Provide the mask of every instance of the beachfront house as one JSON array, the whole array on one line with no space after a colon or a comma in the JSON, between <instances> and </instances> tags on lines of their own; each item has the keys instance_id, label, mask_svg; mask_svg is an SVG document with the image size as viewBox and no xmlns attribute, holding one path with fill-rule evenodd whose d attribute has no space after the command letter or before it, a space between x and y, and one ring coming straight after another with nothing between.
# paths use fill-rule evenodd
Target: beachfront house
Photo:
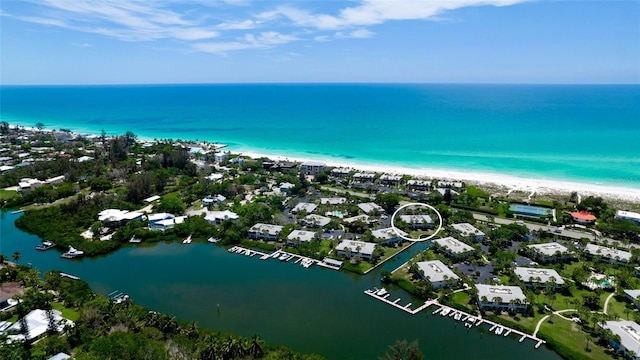
<instances>
[{"instance_id":1,"label":"beachfront house","mask_svg":"<svg viewBox=\"0 0 640 360\"><path fill-rule=\"evenodd\" d=\"M548 289L552 291L556 291L561 289L564 287L565 283L561 276L554 269L515 267L514 272L524 283L529 288L539 288Z\"/></svg>"},{"instance_id":2,"label":"beachfront house","mask_svg":"<svg viewBox=\"0 0 640 360\"><path fill-rule=\"evenodd\" d=\"M316 239L316 233L314 232L302 230L293 230L287 237L287 246L291 246L296 247L301 243L309 243Z\"/></svg>"},{"instance_id":3,"label":"beachfront house","mask_svg":"<svg viewBox=\"0 0 640 360\"><path fill-rule=\"evenodd\" d=\"M367 202L369 203L362 203L357 205L359 209L363 211L365 214L372 215L379 214L384 212L383 208L377 204L372 202Z\"/></svg>"},{"instance_id":4,"label":"beachfront house","mask_svg":"<svg viewBox=\"0 0 640 360\"><path fill-rule=\"evenodd\" d=\"M371 183L375 180L376 174L374 173L362 172L358 172L353 175L353 181L357 183Z\"/></svg>"},{"instance_id":5,"label":"beachfront house","mask_svg":"<svg viewBox=\"0 0 640 360\"><path fill-rule=\"evenodd\" d=\"M445 287L451 287L457 285L459 281L459 278L452 270L439 260L435 260L433 261L424 261L415 263L417 266L423 279L431 283L433 289L439 289Z\"/></svg>"},{"instance_id":6,"label":"beachfront house","mask_svg":"<svg viewBox=\"0 0 640 360\"><path fill-rule=\"evenodd\" d=\"M303 162L300 166L300 170L299 168L300 173L307 175L316 175L319 173L324 171L326 165L324 163L312 161L306 161L308 162Z\"/></svg>"},{"instance_id":7,"label":"beachfront house","mask_svg":"<svg viewBox=\"0 0 640 360\"><path fill-rule=\"evenodd\" d=\"M607 321L600 327L610 330L613 335L616 335L620 338L615 337L609 340L609 344L626 359L640 360L640 325L634 321L622 320L620 321Z\"/></svg>"},{"instance_id":8,"label":"beachfront house","mask_svg":"<svg viewBox=\"0 0 640 360\"><path fill-rule=\"evenodd\" d=\"M223 222L227 220L235 221L239 219L239 215L233 212L228 210L222 211L210 211L206 213L205 220L214 225L219 225Z\"/></svg>"},{"instance_id":9,"label":"beachfront house","mask_svg":"<svg viewBox=\"0 0 640 360\"><path fill-rule=\"evenodd\" d=\"M569 256L569 252L568 248L558 243L554 242L546 243L528 245L528 248L532 250L534 258L539 262L544 263L560 261L567 259Z\"/></svg>"},{"instance_id":10,"label":"beachfront house","mask_svg":"<svg viewBox=\"0 0 640 360\"><path fill-rule=\"evenodd\" d=\"M409 190L418 191L429 191L431 187L431 182L426 180L422 180L412 179L407 181L407 187Z\"/></svg>"},{"instance_id":11,"label":"beachfront house","mask_svg":"<svg viewBox=\"0 0 640 360\"><path fill-rule=\"evenodd\" d=\"M278 239L283 227L278 225L259 223L257 223L250 228L248 232L248 237L251 239L269 241L274 241L278 240Z\"/></svg>"},{"instance_id":12,"label":"beachfront house","mask_svg":"<svg viewBox=\"0 0 640 360\"><path fill-rule=\"evenodd\" d=\"M514 286L475 284L478 291L478 297L477 302L480 309L483 310L505 311L514 312L525 312L529 306L525 295L520 287Z\"/></svg>"},{"instance_id":13,"label":"beachfront house","mask_svg":"<svg viewBox=\"0 0 640 360\"><path fill-rule=\"evenodd\" d=\"M452 237L446 237L444 238L436 239L432 241L435 246L437 250L443 253L448 257L455 260L467 258L474 253L475 249L469 245L459 240Z\"/></svg>"},{"instance_id":14,"label":"beachfront house","mask_svg":"<svg viewBox=\"0 0 640 360\"><path fill-rule=\"evenodd\" d=\"M341 178L347 178L351 174L352 170L348 168L335 168L331 170L330 174L332 177Z\"/></svg>"},{"instance_id":15,"label":"beachfront house","mask_svg":"<svg viewBox=\"0 0 640 360\"><path fill-rule=\"evenodd\" d=\"M590 258L597 258L601 261L609 263L614 264L622 265L627 263L631 260L632 254L626 251L618 250L614 248L605 247L590 243L585 246L585 254Z\"/></svg>"},{"instance_id":16,"label":"beachfront house","mask_svg":"<svg viewBox=\"0 0 640 360\"><path fill-rule=\"evenodd\" d=\"M400 175L384 174L380 176L379 180L382 184L387 185L397 185L401 184L402 180L402 176Z\"/></svg>"},{"instance_id":17,"label":"beachfront house","mask_svg":"<svg viewBox=\"0 0 640 360\"><path fill-rule=\"evenodd\" d=\"M359 241L351 240L344 240L338 244L335 249L338 256L349 258L356 256L360 256L363 260L371 260L373 257L373 255L376 245L375 243L371 243Z\"/></svg>"},{"instance_id":18,"label":"beachfront house","mask_svg":"<svg viewBox=\"0 0 640 360\"><path fill-rule=\"evenodd\" d=\"M401 236L408 237L407 233L399 229L394 230L391 226L387 228L377 229L372 231L372 235L377 243L387 246L395 244L400 243L405 240Z\"/></svg>"},{"instance_id":19,"label":"beachfront house","mask_svg":"<svg viewBox=\"0 0 640 360\"><path fill-rule=\"evenodd\" d=\"M451 231L458 237L467 239L473 242L482 242L485 236L484 232L481 231L472 225L468 223L458 223L450 225Z\"/></svg>"},{"instance_id":20,"label":"beachfront house","mask_svg":"<svg viewBox=\"0 0 640 360\"><path fill-rule=\"evenodd\" d=\"M615 216L616 219L631 221L640 226L640 213L633 212L629 211L617 210Z\"/></svg>"},{"instance_id":21,"label":"beachfront house","mask_svg":"<svg viewBox=\"0 0 640 360\"><path fill-rule=\"evenodd\" d=\"M409 226L409 228L414 230L421 229L431 229L434 227L434 223L432 219L429 215L420 214L416 215L404 214L406 215L400 215L400 219Z\"/></svg>"},{"instance_id":22,"label":"beachfront house","mask_svg":"<svg viewBox=\"0 0 640 360\"><path fill-rule=\"evenodd\" d=\"M170 213L153 213L147 215L148 224L148 228L150 229L154 229L154 228L158 222L165 220L171 219L175 219L175 215L174 215Z\"/></svg>"},{"instance_id":23,"label":"beachfront house","mask_svg":"<svg viewBox=\"0 0 640 360\"><path fill-rule=\"evenodd\" d=\"M317 207L317 205L312 203L303 202L299 202L296 206L292 208L291 212L294 213L302 212L303 211L309 214L315 211Z\"/></svg>"}]
</instances>

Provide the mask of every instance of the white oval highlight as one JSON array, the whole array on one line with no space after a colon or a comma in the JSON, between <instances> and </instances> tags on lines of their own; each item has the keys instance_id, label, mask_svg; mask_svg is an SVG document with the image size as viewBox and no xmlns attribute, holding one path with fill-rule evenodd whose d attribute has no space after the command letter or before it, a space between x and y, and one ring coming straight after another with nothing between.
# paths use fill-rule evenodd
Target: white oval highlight
<instances>
[{"instance_id":1,"label":"white oval highlight","mask_svg":"<svg viewBox=\"0 0 640 360\"><path fill-rule=\"evenodd\" d=\"M437 210L432 206L427 204L421 203L409 203L399 207L393 214L391 218L391 227L396 234L403 239L414 242L418 242L430 240L432 238L442 229L443 221L442 217L438 210ZM398 229L394 226L394 220L397 214L403 209L407 207L411 207L412 206L419 206L426 207L434 211L437 215L439 220L439 224L437 230L431 235L425 238L416 239L403 236Z\"/></svg>"}]
</instances>

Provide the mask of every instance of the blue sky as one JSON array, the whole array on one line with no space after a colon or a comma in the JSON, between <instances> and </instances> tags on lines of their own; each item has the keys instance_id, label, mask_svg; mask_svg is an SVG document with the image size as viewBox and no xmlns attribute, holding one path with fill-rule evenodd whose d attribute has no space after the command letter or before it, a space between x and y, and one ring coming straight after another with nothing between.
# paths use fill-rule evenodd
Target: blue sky
<instances>
[{"instance_id":1,"label":"blue sky","mask_svg":"<svg viewBox=\"0 0 640 360\"><path fill-rule=\"evenodd\" d=\"M125 1L45 0L23 1L8 0L0 2L0 83L6 84L206 83L301 82L412 82L447 83L640 83L640 1L587 1L451 0L437 1L409 0L296 1L200 0Z\"/></svg>"}]
</instances>

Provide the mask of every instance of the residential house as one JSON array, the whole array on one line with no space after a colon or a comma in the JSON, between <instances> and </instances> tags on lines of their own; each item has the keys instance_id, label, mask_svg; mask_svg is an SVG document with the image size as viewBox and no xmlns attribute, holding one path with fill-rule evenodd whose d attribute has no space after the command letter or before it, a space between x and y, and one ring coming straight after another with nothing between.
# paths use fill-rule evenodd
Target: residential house
<instances>
[{"instance_id":1,"label":"residential house","mask_svg":"<svg viewBox=\"0 0 640 360\"><path fill-rule=\"evenodd\" d=\"M432 261L427 261L417 262L416 264L424 280L429 281L434 289L439 289L439 288L455 286L459 281L459 277L448 267L439 260Z\"/></svg>"},{"instance_id":2,"label":"residential house","mask_svg":"<svg viewBox=\"0 0 640 360\"><path fill-rule=\"evenodd\" d=\"M585 246L585 252L588 258L592 258L599 257L600 261L621 265L628 263L631 259L632 255L631 253L626 251L618 250L614 248L605 247L590 243Z\"/></svg>"},{"instance_id":3,"label":"residential house","mask_svg":"<svg viewBox=\"0 0 640 360\"><path fill-rule=\"evenodd\" d=\"M306 226L322 228L326 226L330 223L331 219L327 217L319 215L312 214L305 216L305 217L302 221Z\"/></svg>"},{"instance_id":4,"label":"residential house","mask_svg":"<svg viewBox=\"0 0 640 360\"><path fill-rule=\"evenodd\" d=\"M640 213L633 212L629 211L617 210L615 216L616 219L632 221L633 222L640 226Z\"/></svg>"},{"instance_id":5,"label":"residential house","mask_svg":"<svg viewBox=\"0 0 640 360\"><path fill-rule=\"evenodd\" d=\"M363 172L358 172L353 175L353 181L359 183L370 183L374 181L377 174L373 173Z\"/></svg>"},{"instance_id":6,"label":"residential house","mask_svg":"<svg viewBox=\"0 0 640 360\"><path fill-rule=\"evenodd\" d=\"M20 320L16 322L5 331L8 333L18 333L15 335L9 335L8 337L10 341L34 341L45 335L50 326L49 316L46 310L36 309L30 312L24 317L24 321ZM62 332L66 324L71 322L62 318L62 313L58 310L50 310L51 318L54 322L53 327L57 332ZM23 321L27 326L27 334L22 334L22 325Z\"/></svg>"},{"instance_id":7,"label":"residential house","mask_svg":"<svg viewBox=\"0 0 640 360\"><path fill-rule=\"evenodd\" d=\"M382 184L387 185L399 185L402 181L402 176L400 175L384 174L382 175L381 175L379 179Z\"/></svg>"},{"instance_id":8,"label":"residential house","mask_svg":"<svg viewBox=\"0 0 640 360\"><path fill-rule=\"evenodd\" d=\"M431 182L426 180L422 180L412 179L407 181L407 187L409 190L418 191L429 191L431 187Z\"/></svg>"},{"instance_id":9,"label":"residential house","mask_svg":"<svg viewBox=\"0 0 640 360\"><path fill-rule=\"evenodd\" d=\"M335 249L338 256L342 256L348 258L355 256L359 256L365 260L371 260L376 246L375 242L373 243L351 240L344 240L338 244Z\"/></svg>"},{"instance_id":10,"label":"residential house","mask_svg":"<svg viewBox=\"0 0 640 360\"><path fill-rule=\"evenodd\" d=\"M507 311L520 312L525 312L529 306L525 295L520 287L514 286L475 284L478 291L478 305L481 310Z\"/></svg>"},{"instance_id":11,"label":"residential house","mask_svg":"<svg viewBox=\"0 0 640 360\"><path fill-rule=\"evenodd\" d=\"M218 194L214 195L207 195L204 199L203 197L202 202L203 206L208 207L216 204L220 204L226 201L226 197L222 195Z\"/></svg>"},{"instance_id":12,"label":"residential house","mask_svg":"<svg viewBox=\"0 0 640 360\"><path fill-rule=\"evenodd\" d=\"M315 211L317 207L317 205L312 203L300 202L290 211L293 213L297 213L303 211L310 214L311 213Z\"/></svg>"},{"instance_id":13,"label":"residential house","mask_svg":"<svg viewBox=\"0 0 640 360\"><path fill-rule=\"evenodd\" d=\"M408 225L412 229L431 229L434 227L434 223L431 217L428 215L421 214L415 215L405 214L407 215L400 215L400 219Z\"/></svg>"},{"instance_id":14,"label":"residential house","mask_svg":"<svg viewBox=\"0 0 640 360\"><path fill-rule=\"evenodd\" d=\"M576 223L584 225L589 225L594 224L596 220L595 216L587 212L582 211L580 212L572 212L568 213L571 215L573 221Z\"/></svg>"},{"instance_id":15,"label":"residential house","mask_svg":"<svg viewBox=\"0 0 640 360\"><path fill-rule=\"evenodd\" d=\"M320 162L309 161L307 162L303 162L300 166L300 173L307 175L316 175L319 173L324 171L326 165L325 164Z\"/></svg>"},{"instance_id":16,"label":"residential house","mask_svg":"<svg viewBox=\"0 0 640 360\"><path fill-rule=\"evenodd\" d=\"M106 209L98 213L98 220L102 223L106 225L113 226L122 226L131 221L135 220L139 221L143 221L144 217L144 213L137 211L132 211L116 209Z\"/></svg>"},{"instance_id":17,"label":"residential house","mask_svg":"<svg viewBox=\"0 0 640 360\"><path fill-rule=\"evenodd\" d=\"M563 288L565 283L561 276L554 269L515 267L514 272L525 284L528 288L540 288L549 289L553 291Z\"/></svg>"},{"instance_id":18,"label":"residential house","mask_svg":"<svg viewBox=\"0 0 640 360\"><path fill-rule=\"evenodd\" d=\"M332 197L330 198L320 198L320 203L323 205L327 204L330 205L339 205L345 203L346 203L347 199L344 197Z\"/></svg>"},{"instance_id":19,"label":"residential house","mask_svg":"<svg viewBox=\"0 0 640 360\"><path fill-rule=\"evenodd\" d=\"M376 242L382 245L391 245L403 242L404 240L401 236L408 237L407 233L399 229L395 229L391 227L386 228L378 229L372 231L372 235L376 240Z\"/></svg>"},{"instance_id":20,"label":"residential house","mask_svg":"<svg viewBox=\"0 0 640 360\"><path fill-rule=\"evenodd\" d=\"M308 243L312 241L317 237L315 232L300 230L293 230L287 237L287 246L293 246L297 247L300 243L304 242Z\"/></svg>"},{"instance_id":21,"label":"residential house","mask_svg":"<svg viewBox=\"0 0 640 360\"><path fill-rule=\"evenodd\" d=\"M438 239L431 241L436 245L437 249L443 253L448 257L454 259L461 259L466 258L472 254L475 250L474 248L467 244L459 240L452 237L446 237Z\"/></svg>"},{"instance_id":22,"label":"residential house","mask_svg":"<svg viewBox=\"0 0 640 360\"><path fill-rule=\"evenodd\" d=\"M619 321L606 321L604 325L601 325L603 329L608 329L615 335L619 336L619 341L615 339L610 340L610 344L617 352L622 354L625 359L640 360L640 325L634 321L621 320Z\"/></svg>"},{"instance_id":23,"label":"residential house","mask_svg":"<svg viewBox=\"0 0 640 360\"><path fill-rule=\"evenodd\" d=\"M273 241L277 240L283 227L278 225L259 223L257 223L250 228L248 232L248 237L251 239L261 240L268 241Z\"/></svg>"},{"instance_id":24,"label":"residential house","mask_svg":"<svg viewBox=\"0 0 640 360\"><path fill-rule=\"evenodd\" d=\"M532 249L535 259L540 262L543 263L560 261L569 258L569 252L568 248L558 243L554 242L549 243L545 243L528 245L528 248Z\"/></svg>"},{"instance_id":25,"label":"residential house","mask_svg":"<svg viewBox=\"0 0 640 360\"><path fill-rule=\"evenodd\" d=\"M234 212L227 210L222 211L210 211L206 213L205 220L214 225L219 225L223 222L227 220L235 221L239 219L239 216Z\"/></svg>"},{"instance_id":26,"label":"residential house","mask_svg":"<svg viewBox=\"0 0 640 360\"><path fill-rule=\"evenodd\" d=\"M469 241L476 242L481 242L484 240L485 234L481 231L472 225L468 223L457 223L450 226L452 231L459 237L468 239Z\"/></svg>"},{"instance_id":27,"label":"residential house","mask_svg":"<svg viewBox=\"0 0 640 360\"><path fill-rule=\"evenodd\" d=\"M625 289L624 292L626 298L633 303L636 307L640 309L640 299L639 301L640 293L640 289L631 290Z\"/></svg>"},{"instance_id":28,"label":"residential house","mask_svg":"<svg viewBox=\"0 0 640 360\"><path fill-rule=\"evenodd\" d=\"M381 213L385 212L383 208L377 204L372 202L368 202L370 203L362 203L357 205L359 209L360 209L365 213L369 215Z\"/></svg>"}]
</instances>

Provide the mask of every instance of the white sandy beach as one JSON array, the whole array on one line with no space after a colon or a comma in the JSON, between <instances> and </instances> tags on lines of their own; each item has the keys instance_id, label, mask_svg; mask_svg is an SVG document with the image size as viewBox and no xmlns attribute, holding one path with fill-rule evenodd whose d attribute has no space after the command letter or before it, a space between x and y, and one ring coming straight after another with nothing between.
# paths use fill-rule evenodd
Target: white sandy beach
<instances>
[{"instance_id":1,"label":"white sandy beach","mask_svg":"<svg viewBox=\"0 0 640 360\"><path fill-rule=\"evenodd\" d=\"M521 191L533 193L569 194L574 191L583 197L589 195L634 202L640 202L640 189L565 181L541 179L523 178L503 174L474 172L467 172L456 170L425 168L420 169L395 166L362 164L355 162L329 160L331 161L295 157L275 156L262 153L238 151L238 153L254 158L266 157L275 160L284 160L304 162L308 161L323 162L328 166L350 168L361 171L378 172L393 174L408 175L428 179L458 180L473 184L491 184L504 187L513 191Z\"/></svg>"}]
</instances>

